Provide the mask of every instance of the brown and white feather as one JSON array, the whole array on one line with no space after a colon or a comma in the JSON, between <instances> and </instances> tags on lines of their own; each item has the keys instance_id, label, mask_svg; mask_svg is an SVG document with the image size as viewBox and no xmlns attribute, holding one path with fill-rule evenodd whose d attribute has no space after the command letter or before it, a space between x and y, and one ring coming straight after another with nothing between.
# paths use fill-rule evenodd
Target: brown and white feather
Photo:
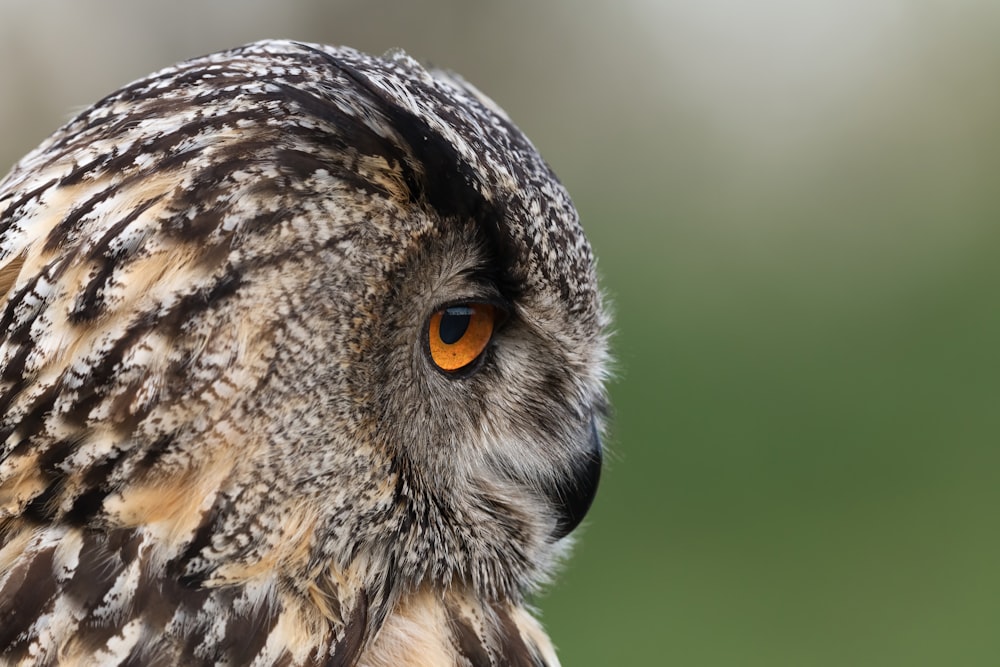
<instances>
[{"instance_id":1,"label":"brown and white feather","mask_svg":"<svg viewBox=\"0 0 1000 667\"><path fill-rule=\"evenodd\" d=\"M374 58L343 48L271 40L191 60L128 85L81 113L18 163L0 187L0 662L30 665L557 665L554 649L525 604L563 556L579 516L565 517L581 479L600 468L596 439L603 423L607 317L602 308L591 252L568 196L532 146L493 103L455 76L426 71L403 53ZM510 312L475 373L455 378L430 367L422 336L428 315L445 304L468 300L500 301Z\"/></svg>"}]
</instances>

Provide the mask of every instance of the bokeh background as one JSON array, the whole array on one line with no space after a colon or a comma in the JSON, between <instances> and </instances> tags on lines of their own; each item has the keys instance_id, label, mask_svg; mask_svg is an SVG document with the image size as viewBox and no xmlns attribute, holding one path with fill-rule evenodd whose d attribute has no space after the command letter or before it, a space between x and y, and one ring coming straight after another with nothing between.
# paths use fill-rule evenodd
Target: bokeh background
<instances>
[{"instance_id":1,"label":"bokeh background","mask_svg":"<svg viewBox=\"0 0 1000 667\"><path fill-rule=\"evenodd\" d=\"M467 2L461 0L76 2L0 0L0 162L4 170L73 112L120 85L176 60L267 36L351 45L375 53L399 46L424 60L458 71L498 101L537 144L574 196L599 257L605 287L617 310L615 422L606 480L576 552L556 587L538 601L565 665L962 666L1000 664L1000 303L1000 4L992 0L668 0Z\"/></svg>"}]
</instances>

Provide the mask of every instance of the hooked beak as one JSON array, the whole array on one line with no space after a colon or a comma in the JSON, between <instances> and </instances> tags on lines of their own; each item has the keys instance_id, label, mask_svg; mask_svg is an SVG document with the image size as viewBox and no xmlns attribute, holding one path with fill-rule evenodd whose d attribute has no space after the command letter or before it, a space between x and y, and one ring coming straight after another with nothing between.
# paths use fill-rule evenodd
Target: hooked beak
<instances>
[{"instance_id":1,"label":"hooked beak","mask_svg":"<svg viewBox=\"0 0 1000 667\"><path fill-rule=\"evenodd\" d=\"M580 523L590 508L597 491L602 465L602 446L597 427L596 419L592 417L590 424L589 442L585 455L581 457L569 475L550 492L550 499L558 512L558 520L554 534L556 540L561 539L573 531Z\"/></svg>"}]
</instances>

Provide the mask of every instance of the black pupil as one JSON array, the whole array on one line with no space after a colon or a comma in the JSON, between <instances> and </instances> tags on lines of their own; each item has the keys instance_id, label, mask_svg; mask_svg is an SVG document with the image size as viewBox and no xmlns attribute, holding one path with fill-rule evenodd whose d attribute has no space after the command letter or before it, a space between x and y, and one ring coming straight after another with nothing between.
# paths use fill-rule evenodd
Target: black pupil
<instances>
[{"instance_id":1,"label":"black pupil","mask_svg":"<svg viewBox=\"0 0 1000 667\"><path fill-rule=\"evenodd\" d=\"M468 327L472 316L474 312L472 308L465 306L456 306L445 309L440 321L439 334L441 341L446 344L454 344L462 338Z\"/></svg>"}]
</instances>

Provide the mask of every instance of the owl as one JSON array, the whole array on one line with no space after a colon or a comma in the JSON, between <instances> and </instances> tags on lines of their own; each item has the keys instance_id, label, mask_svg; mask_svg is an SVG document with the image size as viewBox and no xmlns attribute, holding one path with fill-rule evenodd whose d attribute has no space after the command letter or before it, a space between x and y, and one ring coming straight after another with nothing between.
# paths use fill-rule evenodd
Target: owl
<instances>
[{"instance_id":1,"label":"owl","mask_svg":"<svg viewBox=\"0 0 1000 667\"><path fill-rule=\"evenodd\" d=\"M126 86L82 112L17 164L0 185L0 660L11 665L553 666L559 661L529 602L564 556L597 488L607 413L608 318L599 292L593 255L569 196L529 141L494 103L456 75L425 69L402 52L374 58L349 49L286 41L266 41L186 61Z\"/></svg>"}]
</instances>

